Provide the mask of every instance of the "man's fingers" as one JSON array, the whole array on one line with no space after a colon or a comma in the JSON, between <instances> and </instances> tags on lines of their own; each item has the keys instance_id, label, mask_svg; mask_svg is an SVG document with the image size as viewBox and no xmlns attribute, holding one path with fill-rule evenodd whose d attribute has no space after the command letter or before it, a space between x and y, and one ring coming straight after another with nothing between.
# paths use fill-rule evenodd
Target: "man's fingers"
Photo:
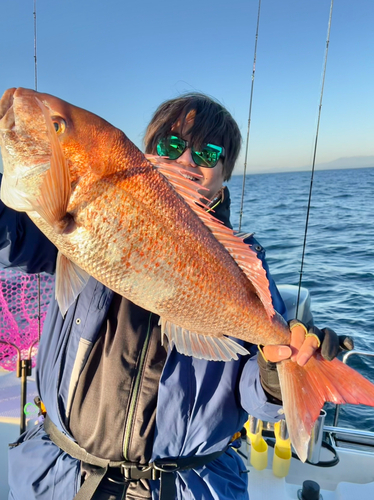
<instances>
[{"instance_id":1,"label":"man's fingers","mask_svg":"<svg viewBox=\"0 0 374 500\"><path fill-rule=\"evenodd\" d=\"M320 346L324 337L324 333L317 328L313 327L307 330L305 326L296 320L293 320L289 323L291 331L291 344L292 354L291 359L296 362L301 366L304 366Z\"/></svg>"},{"instance_id":2,"label":"man's fingers","mask_svg":"<svg viewBox=\"0 0 374 500\"><path fill-rule=\"evenodd\" d=\"M297 325L292 327L291 334L291 339L290 346L292 350L292 355L291 359L294 361L296 360L299 351L305 341L305 336L306 332L305 328L301 325Z\"/></svg>"},{"instance_id":3,"label":"man's fingers","mask_svg":"<svg viewBox=\"0 0 374 500\"><path fill-rule=\"evenodd\" d=\"M312 336L306 338L303 344L300 348L297 354L291 358L297 362L300 366L304 366L310 358L311 358L318 348L319 342L317 338Z\"/></svg>"},{"instance_id":4,"label":"man's fingers","mask_svg":"<svg viewBox=\"0 0 374 500\"><path fill-rule=\"evenodd\" d=\"M279 345L268 345L262 348L265 357L267 361L274 362L278 362L282 360L287 359L291 356L292 352L289 346Z\"/></svg>"}]
</instances>

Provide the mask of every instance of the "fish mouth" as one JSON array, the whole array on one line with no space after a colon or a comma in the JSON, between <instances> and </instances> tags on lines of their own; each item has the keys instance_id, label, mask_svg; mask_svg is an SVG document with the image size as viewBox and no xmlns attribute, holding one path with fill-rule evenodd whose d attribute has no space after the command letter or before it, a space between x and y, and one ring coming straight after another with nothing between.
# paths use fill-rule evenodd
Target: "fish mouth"
<instances>
[{"instance_id":1,"label":"fish mouth","mask_svg":"<svg viewBox=\"0 0 374 500\"><path fill-rule=\"evenodd\" d=\"M8 177L13 176L15 171L18 180L40 173L44 173L49 168L50 158L49 148L45 153L46 145L45 134L42 127L38 121L35 126L33 121L30 117L36 104L35 98L37 94L35 91L19 87L6 90L0 100L0 155L4 168L7 172Z\"/></svg>"},{"instance_id":2,"label":"fish mouth","mask_svg":"<svg viewBox=\"0 0 374 500\"><path fill-rule=\"evenodd\" d=\"M15 88L11 88L6 91L2 97L0 101L0 129L10 130L14 127L15 123L13 109L14 95L17 89Z\"/></svg>"},{"instance_id":3,"label":"fish mouth","mask_svg":"<svg viewBox=\"0 0 374 500\"><path fill-rule=\"evenodd\" d=\"M5 91L0 101L0 130L12 130L15 125L14 102L17 97L24 97L36 95L35 91L21 87L17 88L11 88Z\"/></svg>"}]
</instances>

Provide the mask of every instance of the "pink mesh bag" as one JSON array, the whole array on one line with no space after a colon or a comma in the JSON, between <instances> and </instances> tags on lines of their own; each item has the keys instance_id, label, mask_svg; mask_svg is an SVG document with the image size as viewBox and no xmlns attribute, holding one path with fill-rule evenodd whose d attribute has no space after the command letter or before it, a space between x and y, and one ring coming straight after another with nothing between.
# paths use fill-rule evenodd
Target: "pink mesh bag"
<instances>
[{"instance_id":1,"label":"pink mesh bag","mask_svg":"<svg viewBox=\"0 0 374 500\"><path fill-rule=\"evenodd\" d=\"M2 342L8 342L18 347L21 359L32 359L32 366L35 366L38 342L46 314L48 305L52 295L54 277L46 274L34 275L29 275L13 269L0 269L0 341L0 367L8 371L16 371L17 361L17 351L12 345Z\"/></svg>"}]
</instances>

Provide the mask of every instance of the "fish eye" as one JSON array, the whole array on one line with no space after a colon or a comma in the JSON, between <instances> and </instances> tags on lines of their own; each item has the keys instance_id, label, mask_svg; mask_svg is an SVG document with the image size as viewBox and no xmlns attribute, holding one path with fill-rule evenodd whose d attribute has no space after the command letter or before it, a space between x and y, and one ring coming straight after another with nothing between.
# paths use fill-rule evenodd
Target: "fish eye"
<instances>
[{"instance_id":1,"label":"fish eye","mask_svg":"<svg viewBox=\"0 0 374 500\"><path fill-rule=\"evenodd\" d=\"M66 128L66 124L65 120L61 117L57 116L54 116L50 118L52 118L52 122L54 127L57 134L63 134Z\"/></svg>"}]
</instances>

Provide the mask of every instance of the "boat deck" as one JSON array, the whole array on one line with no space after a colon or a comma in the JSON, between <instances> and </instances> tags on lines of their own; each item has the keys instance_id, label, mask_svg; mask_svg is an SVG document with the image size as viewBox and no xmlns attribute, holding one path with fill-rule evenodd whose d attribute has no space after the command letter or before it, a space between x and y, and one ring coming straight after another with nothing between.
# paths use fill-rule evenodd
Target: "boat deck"
<instances>
[{"instance_id":1,"label":"boat deck","mask_svg":"<svg viewBox=\"0 0 374 500\"><path fill-rule=\"evenodd\" d=\"M323 500L350 500L354 499L365 500L374 500L374 447L371 452L338 447L336 449L340 460L338 464L332 467L325 468L303 463L296 459L292 458L289 473L285 478L279 478L274 475L272 470L273 454L273 448L269 447L268 454L268 465L266 469L259 471L248 464L249 476L249 494L250 500L267 500L271 499L284 500L293 500L298 498L298 492L302 487L303 481L310 480L317 482L320 486L320 492ZM324 461L331 460L332 454L328 450L322 449L320 459ZM243 455L247 455L251 447L244 442L240 450Z\"/></svg>"}]
</instances>

